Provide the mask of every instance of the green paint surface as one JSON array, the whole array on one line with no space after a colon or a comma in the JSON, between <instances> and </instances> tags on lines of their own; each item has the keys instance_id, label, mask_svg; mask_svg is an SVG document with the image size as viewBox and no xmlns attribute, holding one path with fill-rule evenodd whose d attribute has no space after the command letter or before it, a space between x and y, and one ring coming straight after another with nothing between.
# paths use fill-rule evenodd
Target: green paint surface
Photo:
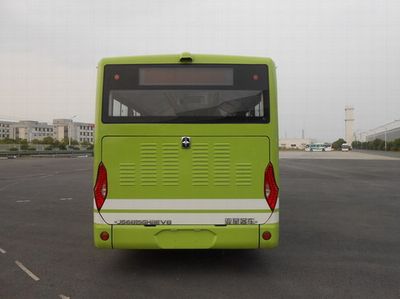
<instances>
[{"instance_id":1,"label":"green paint surface","mask_svg":"<svg viewBox=\"0 0 400 299\"><path fill-rule=\"evenodd\" d=\"M192 225L175 225L167 226L163 225L151 227L147 227L139 225L103 225L95 224L95 247L102 248L135 249L192 249L196 248L209 249L237 249L274 248L278 246L279 240L279 224L253 225L211 226L207 225L196 226ZM112 231L112 238L113 242L100 240L100 232L104 230ZM264 231L269 231L273 237L269 240L263 240L261 236Z\"/></svg>"}]
</instances>

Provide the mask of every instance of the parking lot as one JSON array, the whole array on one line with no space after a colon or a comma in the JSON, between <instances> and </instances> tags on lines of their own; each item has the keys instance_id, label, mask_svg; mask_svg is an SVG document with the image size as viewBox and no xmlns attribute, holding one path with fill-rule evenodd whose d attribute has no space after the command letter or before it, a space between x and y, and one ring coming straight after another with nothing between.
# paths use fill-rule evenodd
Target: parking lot
<instances>
[{"instance_id":1,"label":"parking lot","mask_svg":"<svg viewBox=\"0 0 400 299\"><path fill-rule=\"evenodd\" d=\"M325 153L283 152L280 160L281 178L280 211L281 219L281 244L275 250L229 250L149 251L103 250L94 248L92 241L92 158L33 158L0 161L0 298L245 298L400 298L400 158L351 152L345 153Z\"/></svg>"}]
</instances>

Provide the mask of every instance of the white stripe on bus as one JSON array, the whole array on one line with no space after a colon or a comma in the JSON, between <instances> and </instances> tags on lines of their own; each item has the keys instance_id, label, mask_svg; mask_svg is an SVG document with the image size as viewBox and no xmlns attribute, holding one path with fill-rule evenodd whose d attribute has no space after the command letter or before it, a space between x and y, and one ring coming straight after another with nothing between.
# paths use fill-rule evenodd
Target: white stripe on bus
<instances>
[{"instance_id":1,"label":"white stripe on bus","mask_svg":"<svg viewBox=\"0 0 400 299\"><path fill-rule=\"evenodd\" d=\"M148 221L157 220L171 220L171 225L193 225L202 224L206 225L225 224L226 218L252 218L259 224L263 224L265 223L270 224L279 222L279 212L276 212L271 215L271 213L260 214L248 213L214 213L210 214L202 213L153 213L149 214L139 213L103 213L104 220L109 224L115 224L122 220L144 220ZM94 223L99 224L106 224L98 213L94 213Z\"/></svg>"},{"instance_id":2,"label":"white stripe on bus","mask_svg":"<svg viewBox=\"0 0 400 299\"><path fill-rule=\"evenodd\" d=\"M94 212L94 218L93 220L95 224L107 224L103 219L98 212Z\"/></svg>"},{"instance_id":3,"label":"white stripe on bus","mask_svg":"<svg viewBox=\"0 0 400 299\"><path fill-rule=\"evenodd\" d=\"M266 224L270 224L279 223L279 210L278 212L274 212L268 220Z\"/></svg>"},{"instance_id":4,"label":"white stripe on bus","mask_svg":"<svg viewBox=\"0 0 400 299\"><path fill-rule=\"evenodd\" d=\"M217 210L221 209L224 210L231 209L235 210L240 209L259 209L264 210L269 209L268 205L265 199L261 198L259 199L106 199L102 209L132 209L130 210L139 209L174 209L172 210L180 209L184 210L189 209L208 209ZM96 208L95 203L93 208Z\"/></svg>"},{"instance_id":5,"label":"white stripe on bus","mask_svg":"<svg viewBox=\"0 0 400 299\"><path fill-rule=\"evenodd\" d=\"M219 216L218 223L210 223L210 217L206 217L206 219L203 219L202 223L196 223L193 221L193 217L200 214L189 214L194 216L191 216L190 223L184 223L186 224L194 224L192 225L201 224L208 224L212 225L221 223L221 220L225 225L225 218L232 218L232 214L217 214L213 216ZM274 212L276 213L264 215L267 217L261 217L268 220L265 224L270 224L279 223L279 212ZM168 214L163 213L161 214L156 214L156 218L154 214L151 214L154 216L150 219L158 218L158 220L167 218L172 220L173 224L181 224L179 223L175 223L175 220L179 220L174 216L178 214L172 214L174 215ZM115 223L109 221L115 220L113 221L122 220L120 213L108 213L107 215L103 214L110 225ZM95 212L94 215L94 224L107 224L100 215L99 213ZM132 216L130 212L128 219L133 220L138 220ZM250 214L245 214L243 218L252 218ZM139 216L144 219L144 216L141 212L141 214L134 214ZM265 223L265 219L264 222L260 222L257 224L261 224ZM145 217L147 221L149 217ZM177 215L182 215L181 213ZM203 217L204 218L205 214ZM258 220L260 219L255 219Z\"/></svg>"}]
</instances>

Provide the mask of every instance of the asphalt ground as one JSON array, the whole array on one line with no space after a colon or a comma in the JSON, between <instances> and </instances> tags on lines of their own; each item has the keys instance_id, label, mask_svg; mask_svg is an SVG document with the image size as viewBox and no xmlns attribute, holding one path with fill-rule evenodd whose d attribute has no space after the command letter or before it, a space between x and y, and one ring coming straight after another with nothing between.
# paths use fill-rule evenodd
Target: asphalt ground
<instances>
[{"instance_id":1,"label":"asphalt ground","mask_svg":"<svg viewBox=\"0 0 400 299\"><path fill-rule=\"evenodd\" d=\"M350 159L355 153L347 153L346 159L299 158L290 154L281 160L281 192L280 196L281 244L275 250L218 250L160 251L102 250L93 247L92 234L91 158L48 158L0 160L0 298L237 298L400 298L400 160ZM39 280L35 280L19 267L16 262L23 265Z\"/></svg>"},{"instance_id":2,"label":"asphalt ground","mask_svg":"<svg viewBox=\"0 0 400 299\"><path fill-rule=\"evenodd\" d=\"M285 151L280 151L280 159L324 159L355 160L400 160L400 152L390 152L366 150L356 150L345 152L340 151L320 152L310 152L294 150L289 150Z\"/></svg>"}]
</instances>

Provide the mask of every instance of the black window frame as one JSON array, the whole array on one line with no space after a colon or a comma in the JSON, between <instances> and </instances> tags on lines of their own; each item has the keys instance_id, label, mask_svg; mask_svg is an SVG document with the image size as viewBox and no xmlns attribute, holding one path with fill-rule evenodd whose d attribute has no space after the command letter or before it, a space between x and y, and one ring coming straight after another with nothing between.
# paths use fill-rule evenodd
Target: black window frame
<instances>
[{"instance_id":1,"label":"black window frame","mask_svg":"<svg viewBox=\"0 0 400 299\"><path fill-rule=\"evenodd\" d=\"M232 67L234 71L234 83L232 86L222 85L154 85L139 85L139 69L151 67L159 68L166 67L186 67L186 65L178 64L108 64L104 66L103 79L101 122L105 124L166 124L170 123L185 124L216 124L220 123L231 124L270 124L270 91L268 65L264 64L188 64L189 67L209 68L222 67L220 68ZM131 90L197 90L201 89L208 90L259 90L263 92L264 104L264 117L225 117L221 118L211 117L181 117L150 117L112 116L108 115L109 107L109 95L111 90ZM254 80L250 74L257 73L258 79ZM115 74L119 75L117 80L113 79Z\"/></svg>"}]
</instances>

